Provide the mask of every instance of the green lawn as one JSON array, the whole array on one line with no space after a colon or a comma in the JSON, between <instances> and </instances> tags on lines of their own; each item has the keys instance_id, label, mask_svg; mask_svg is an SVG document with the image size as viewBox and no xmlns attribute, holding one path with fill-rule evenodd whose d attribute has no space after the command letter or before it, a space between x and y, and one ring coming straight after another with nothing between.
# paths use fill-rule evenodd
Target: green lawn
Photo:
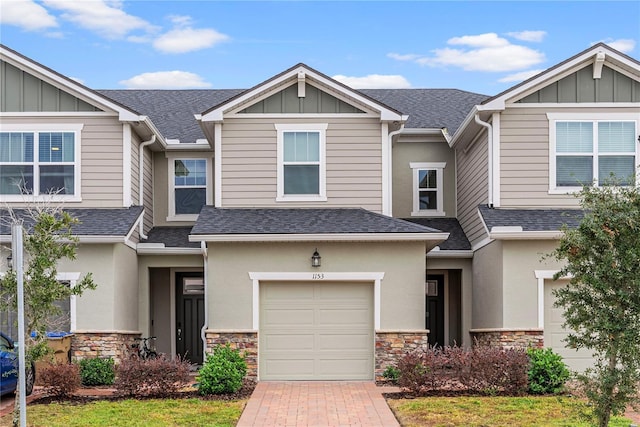
<instances>
[{"instance_id":1,"label":"green lawn","mask_svg":"<svg viewBox=\"0 0 640 427\"><path fill-rule=\"evenodd\" d=\"M412 399L386 399L402 426L406 427L451 426L566 426L586 427L590 425L580 417L581 412L587 409L583 401L568 397L553 396L555 397L427 397ZM630 420L618 417L610 422L610 427L626 427L630 426Z\"/></svg>"},{"instance_id":2,"label":"green lawn","mask_svg":"<svg viewBox=\"0 0 640 427\"><path fill-rule=\"evenodd\" d=\"M27 411L27 426L67 427L82 426L156 426L160 427L169 426L236 426L247 400L229 401L203 400L195 398L191 399L167 399L108 401L98 401L86 404L68 404L64 403L38 404L29 405ZM0 425L5 426L11 425L11 415L0 418Z\"/></svg>"}]
</instances>

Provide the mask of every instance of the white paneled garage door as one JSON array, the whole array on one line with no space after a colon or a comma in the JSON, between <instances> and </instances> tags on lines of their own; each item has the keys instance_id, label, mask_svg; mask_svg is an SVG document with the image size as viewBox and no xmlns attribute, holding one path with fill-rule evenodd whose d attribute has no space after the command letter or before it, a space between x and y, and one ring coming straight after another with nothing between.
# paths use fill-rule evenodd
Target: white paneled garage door
<instances>
[{"instance_id":1,"label":"white paneled garage door","mask_svg":"<svg viewBox=\"0 0 640 427\"><path fill-rule=\"evenodd\" d=\"M562 326L564 320L562 308L557 308L553 307L555 300L552 291L566 285L567 281L557 282L546 281L544 298L545 304L544 323L544 341L545 347L551 347L553 351L561 355L571 370L581 372L592 365L593 361L591 353L583 349L577 351L574 349L565 348L564 338L568 335L566 331Z\"/></svg>"},{"instance_id":2,"label":"white paneled garage door","mask_svg":"<svg viewBox=\"0 0 640 427\"><path fill-rule=\"evenodd\" d=\"M311 282L267 282L260 284L259 376L261 380L372 380L374 370L373 283Z\"/></svg>"}]
</instances>

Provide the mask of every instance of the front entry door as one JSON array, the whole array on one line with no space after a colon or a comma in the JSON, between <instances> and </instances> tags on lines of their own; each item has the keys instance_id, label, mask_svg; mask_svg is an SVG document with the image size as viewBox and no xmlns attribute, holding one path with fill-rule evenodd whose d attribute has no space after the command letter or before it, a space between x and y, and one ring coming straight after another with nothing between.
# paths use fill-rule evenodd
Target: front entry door
<instances>
[{"instance_id":1,"label":"front entry door","mask_svg":"<svg viewBox=\"0 0 640 427\"><path fill-rule=\"evenodd\" d=\"M430 331L428 337L429 346L437 345L441 347L446 345L444 337L444 275L440 274L438 275L428 275L425 292L426 303L425 324L426 328Z\"/></svg>"},{"instance_id":2,"label":"front entry door","mask_svg":"<svg viewBox=\"0 0 640 427\"><path fill-rule=\"evenodd\" d=\"M176 346L177 354L184 357L192 363L200 365L203 363L203 343L201 337L201 330L204 325L204 285L203 274L199 272L178 272L176 275Z\"/></svg>"}]
</instances>

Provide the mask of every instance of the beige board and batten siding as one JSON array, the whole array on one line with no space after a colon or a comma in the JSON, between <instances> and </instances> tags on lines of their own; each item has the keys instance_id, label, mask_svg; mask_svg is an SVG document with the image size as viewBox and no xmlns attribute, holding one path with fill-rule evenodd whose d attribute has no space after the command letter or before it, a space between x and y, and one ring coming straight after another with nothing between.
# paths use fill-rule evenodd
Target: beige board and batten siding
<instances>
[{"instance_id":1,"label":"beige board and batten siding","mask_svg":"<svg viewBox=\"0 0 640 427\"><path fill-rule=\"evenodd\" d=\"M487 135L485 130L466 148L456 150L457 197L458 201L458 219L472 245L486 237L485 230L477 210L478 206L488 202L488 164Z\"/></svg>"},{"instance_id":2,"label":"beige board and batten siding","mask_svg":"<svg viewBox=\"0 0 640 427\"><path fill-rule=\"evenodd\" d=\"M37 124L41 127L47 124L83 124L81 135L81 202L67 202L68 206L85 208L122 207L123 201L123 135L122 124L118 120L117 116L107 116L101 113L97 116L47 117L2 117L2 124L19 124L25 126L25 130L29 129L29 124Z\"/></svg>"},{"instance_id":3,"label":"beige board and batten siding","mask_svg":"<svg viewBox=\"0 0 640 427\"><path fill-rule=\"evenodd\" d=\"M566 208L577 207L579 203L578 199L571 194L549 194L550 185L549 180L549 120L546 113L600 113L603 109L589 108L565 107L567 108L507 108L501 115L500 140L500 189L501 207L528 208ZM607 113L638 113L638 108L607 108Z\"/></svg>"},{"instance_id":4,"label":"beige board and batten siding","mask_svg":"<svg viewBox=\"0 0 640 427\"><path fill-rule=\"evenodd\" d=\"M443 199L444 211L447 217L456 217L455 188L455 154L443 137L425 136L402 136L399 140L394 142L392 154L393 212L393 217L410 218L413 210L413 200L415 189L413 179L413 171L410 166L411 162L426 163L447 163L443 172Z\"/></svg>"},{"instance_id":5,"label":"beige board and batten siding","mask_svg":"<svg viewBox=\"0 0 640 427\"><path fill-rule=\"evenodd\" d=\"M314 123L328 123L326 134L326 188L327 202L320 202L321 207L361 207L376 212L382 212L382 167L381 126L378 118L349 118L331 118L279 119L276 123L289 124ZM310 202L276 202L277 188L277 132L272 118L227 118L222 126L222 207L300 207L309 206Z\"/></svg>"}]
</instances>

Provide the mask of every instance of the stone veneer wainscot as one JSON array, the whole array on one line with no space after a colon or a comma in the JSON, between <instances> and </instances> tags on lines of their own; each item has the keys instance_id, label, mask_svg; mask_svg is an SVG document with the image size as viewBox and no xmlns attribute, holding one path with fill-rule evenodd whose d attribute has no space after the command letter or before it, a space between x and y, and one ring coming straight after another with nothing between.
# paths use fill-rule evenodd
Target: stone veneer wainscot
<instances>
[{"instance_id":1,"label":"stone veneer wainscot","mask_svg":"<svg viewBox=\"0 0 640 427\"><path fill-rule=\"evenodd\" d=\"M544 348L544 333L543 329L501 329L472 329L470 332L473 341L479 345L487 345L493 347L497 347L505 349L526 349L530 347L539 348Z\"/></svg>"},{"instance_id":2,"label":"stone veneer wainscot","mask_svg":"<svg viewBox=\"0 0 640 427\"><path fill-rule=\"evenodd\" d=\"M72 360L80 360L89 358L104 357L112 357L116 364L131 356L131 345L135 342L134 338L142 336L140 332L127 331L107 332L90 332L76 331L72 337L71 348L71 352Z\"/></svg>"},{"instance_id":3,"label":"stone veneer wainscot","mask_svg":"<svg viewBox=\"0 0 640 427\"><path fill-rule=\"evenodd\" d=\"M216 345L224 345L229 344L231 348L240 350L244 357L247 364L247 378L257 379L258 355L258 335L256 331L237 331L215 330L206 330L207 353L212 353Z\"/></svg>"},{"instance_id":4,"label":"stone veneer wainscot","mask_svg":"<svg viewBox=\"0 0 640 427\"><path fill-rule=\"evenodd\" d=\"M398 361L406 354L419 349L424 349L428 348L428 330L411 330L395 331L382 330L376 331L375 346L375 380L383 379L382 375L387 366L396 366Z\"/></svg>"}]
</instances>

